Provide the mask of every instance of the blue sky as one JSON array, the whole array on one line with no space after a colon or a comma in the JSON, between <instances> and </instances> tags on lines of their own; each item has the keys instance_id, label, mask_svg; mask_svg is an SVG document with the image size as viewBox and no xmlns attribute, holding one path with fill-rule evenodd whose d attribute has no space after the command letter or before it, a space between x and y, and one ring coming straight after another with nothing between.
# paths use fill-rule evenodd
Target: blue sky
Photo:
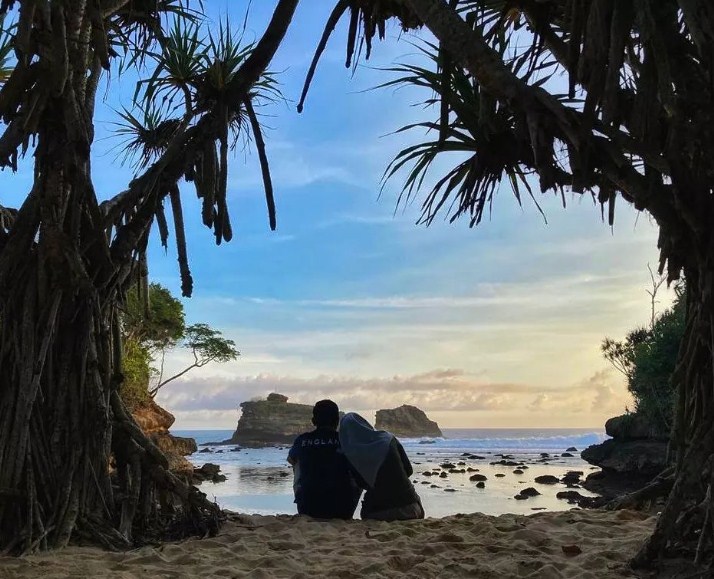
<instances>
[{"instance_id":1,"label":"blue sky","mask_svg":"<svg viewBox=\"0 0 714 579\"><path fill-rule=\"evenodd\" d=\"M605 335L619 337L635 325L646 322L649 312L647 263L657 264L656 229L649 219L620 204L614 230L600 220L600 210L589 197L569 196L566 211L551 193L539 199L547 215L547 225L529 200L520 208L506 184L498 193L492 217L475 229L439 221L429 228L416 225L418 205L395 208L400 180L390 181L380 196L380 178L388 162L402 146L416 142L419 135L389 134L408 122L424 118L422 108L411 106L425 96L402 90L367 90L393 77L378 69L412 57L416 49L392 26L387 41L376 45L371 62L358 66L354 75L344 67L345 22L338 27L321 61L303 115L294 109L312 55L332 2L301 2L292 27L273 64L288 103L262 108L277 201L278 230L269 231L257 158L252 150L238 150L229 171L229 200L234 232L233 242L216 247L211 232L201 225L193 187L183 186L190 262L195 283L194 298L184 300L188 321L210 323L236 342L243 355L234 363L206 367L165 388L157 400L177 416L176 428L235 427L240 401L278 391L306 404L329 395L346 410L358 410L371 419L374 409L415 402L444 426L501 427L575 426L601 427L606 417L622 411L629 401L622 381L600 356L599 345ZM131 103L132 78L114 81L100 109L94 175L97 189L102 198L123 189L131 174L130 168L118 166L111 133L114 108ZM181 295L174 246L165 255L154 236L150 260L151 277ZM245 39L259 38L275 2L252 2ZM208 0L205 4L213 21L226 14L236 24L242 22L247 3ZM1 203L16 201L30 179L26 168L12 181L12 193L0 193ZM186 363L187 353L178 351L168 358L169 371Z\"/></svg>"}]
</instances>

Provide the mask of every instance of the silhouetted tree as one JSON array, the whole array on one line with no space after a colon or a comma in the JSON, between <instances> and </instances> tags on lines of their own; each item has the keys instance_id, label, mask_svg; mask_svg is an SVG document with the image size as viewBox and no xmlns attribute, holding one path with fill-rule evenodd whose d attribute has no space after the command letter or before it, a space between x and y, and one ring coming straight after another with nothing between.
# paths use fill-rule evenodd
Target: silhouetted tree
<instances>
[{"instance_id":1,"label":"silhouetted tree","mask_svg":"<svg viewBox=\"0 0 714 579\"><path fill-rule=\"evenodd\" d=\"M429 132L434 138L403 150L388 169L387 176L408 168L402 199L416 196L436 158L457 158L455 167L438 176L422 197L422 222L429 224L442 211L453 220L463 216L476 226L490 206L500 183L508 183L519 201L525 193L536 199L528 175L537 176L541 192L554 191L565 201L565 190L595 196L613 224L617 197L650 214L659 226L660 269L671 283L683 273L687 281L686 330L673 380L678 389L672 441L677 463L671 493L651 538L636 557L635 564L646 564L683 541L697 539L697 560L714 551L714 527L711 522L714 469L714 87L714 2L705 0L340 0L330 15L297 110L301 110L317 61L339 18L348 14L347 65L361 49L369 57L374 36L384 37L386 21L395 17L405 30L425 26L436 40L424 48L433 65L396 67L402 76L391 84L418 86L431 91L426 103L434 106L435 118L406 127Z\"/></svg>"},{"instance_id":2,"label":"silhouetted tree","mask_svg":"<svg viewBox=\"0 0 714 579\"><path fill-rule=\"evenodd\" d=\"M279 0L264 35L254 44L242 45L227 21L215 30L205 30L205 16L179 0L3 0L0 4L5 26L0 49L0 118L5 125L0 140L0 167L16 170L19 156L33 154L33 182L20 208L0 207L0 532L0 552L22 552L66 545L72 536L83 536L113 547L128 546L167 523L177 508L187 530L204 534L217 520L218 508L168 472L166 458L138 428L118 394L122 380L119 305L131 284L147 287L146 247L150 228L156 221L164 246L168 236L165 202L173 220L184 296L193 291L184 232L180 180L192 181L202 202L203 222L213 229L218 244L233 237L226 202L228 151L233 139L251 134L263 171L271 227L276 226L272 190L256 105L277 96L273 79L266 70L290 22L298 0ZM137 162L137 174L125 189L100 204L93 186L91 169L96 97L101 77L114 84L129 67L142 74L132 109L122 112L126 149Z\"/></svg>"}]
</instances>

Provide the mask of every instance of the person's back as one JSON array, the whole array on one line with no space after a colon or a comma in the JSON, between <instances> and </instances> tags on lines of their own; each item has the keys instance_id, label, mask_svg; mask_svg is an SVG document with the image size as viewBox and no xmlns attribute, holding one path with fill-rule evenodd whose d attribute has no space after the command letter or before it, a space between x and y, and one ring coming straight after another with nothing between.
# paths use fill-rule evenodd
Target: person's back
<instances>
[{"instance_id":1,"label":"person's back","mask_svg":"<svg viewBox=\"0 0 714 579\"><path fill-rule=\"evenodd\" d=\"M317 427L314 431L302 434L297 437L288 455L288 461L293 465L295 472L294 490L298 513L320 518L336 518L351 519L355 510L361 493L352 477L348 462L341 452L337 427L339 419L339 412L336 404L328 399L317 403L313 410L313 423Z\"/></svg>"},{"instance_id":2,"label":"person's back","mask_svg":"<svg viewBox=\"0 0 714 579\"><path fill-rule=\"evenodd\" d=\"M366 490L361 511L362 519L395 520L415 519L424 518L425 513L419 497L409 477L413 474L413 468L401 444L393 435L385 431L375 431L371 424L357 413L348 413L343 417L340 427L344 452L360 485Z\"/></svg>"},{"instance_id":3,"label":"person's back","mask_svg":"<svg viewBox=\"0 0 714 579\"><path fill-rule=\"evenodd\" d=\"M389 449L378 471L373 487L367 489L362 504L361 515L363 519L372 518L383 519L406 518L423 518L423 511L420 500L409 477L413 474L413 468L402 446L397 439L393 438L390 444Z\"/></svg>"}]
</instances>

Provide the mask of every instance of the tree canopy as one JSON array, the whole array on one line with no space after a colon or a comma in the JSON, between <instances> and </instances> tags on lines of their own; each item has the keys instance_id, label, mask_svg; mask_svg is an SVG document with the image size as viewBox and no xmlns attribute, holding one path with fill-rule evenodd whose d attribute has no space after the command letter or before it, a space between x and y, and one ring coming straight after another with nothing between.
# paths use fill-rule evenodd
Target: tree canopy
<instances>
[{"instance_id":1,"label":"tree canopy","mask_svg":"<svg viewBox=\"0 0 714 579\"><path fill-rule=\"evenodd\" d=\"M634 411L646 417L648 422L657 432L666 433L671 430L675 404L675 390L672 380L685 327L686 313L685 286L681 284L676 286L676 295L673 305L654 317L649 327L640 327L628 332L624 340L618 341L607 338L602 342L602 351L606 359L626 377L628 389L635 401Z\"/></svg>"},{"instance_id":2,"label":"tree canopy","mask_svg":"<svg viewBox=\"0 0 714 579\"><path fill-rule=\"evenodd\" d=\"M129 291L121 316L124 380L121 387L122 399L131 408L146 402L155 396L162 387L192 370L214 362L223 363L236 359L239 355L233 340L225 338L221 332L202 322L186 326L184 308L180 300L173 296L168 289L157 283L152 283L144 290L148 294L142 297L138 286ZM191 351L193 361L170 377L164 377L165 355L178 347Z\"/></svg>"}]
</instances>

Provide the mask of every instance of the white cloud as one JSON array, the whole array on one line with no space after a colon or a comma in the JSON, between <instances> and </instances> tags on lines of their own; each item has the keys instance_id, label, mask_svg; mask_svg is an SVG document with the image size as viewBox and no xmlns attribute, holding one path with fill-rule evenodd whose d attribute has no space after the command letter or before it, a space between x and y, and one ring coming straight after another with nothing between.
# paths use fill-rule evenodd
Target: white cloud
<instances>
[{"instance_id":1,"label":"white cloud","mask_svg":"<svg viewBox=\"0 0 714 579\"><path fill-rule=\"evenodd\" d=\"M294 402L310 404L321 398L333 398L342 409L362 412L369 415L379 408L395 407L404 404L413 404L429 412L447 416L451 413L457 414L470 413L475 424L485 416L500 415L506 417L519 413L538 413L544 425L552 425L553 414L578 415L593 423L615 413L623 411L628 396L621 385L608 369L571 385L547 386L524 383L494 383L460 369L436 369L425 373L368 378L345 375L317 375L307 378L284 375L261 374L250 376L188 378L177 381L160 392L158 401L182 420L190 420L193 425L205 419L214 427L220 422L229 428L239 415L237 411L229 412L229 408L237 409L241 402L275 392L285 394Z\"/></svg>"}]
</instances>

